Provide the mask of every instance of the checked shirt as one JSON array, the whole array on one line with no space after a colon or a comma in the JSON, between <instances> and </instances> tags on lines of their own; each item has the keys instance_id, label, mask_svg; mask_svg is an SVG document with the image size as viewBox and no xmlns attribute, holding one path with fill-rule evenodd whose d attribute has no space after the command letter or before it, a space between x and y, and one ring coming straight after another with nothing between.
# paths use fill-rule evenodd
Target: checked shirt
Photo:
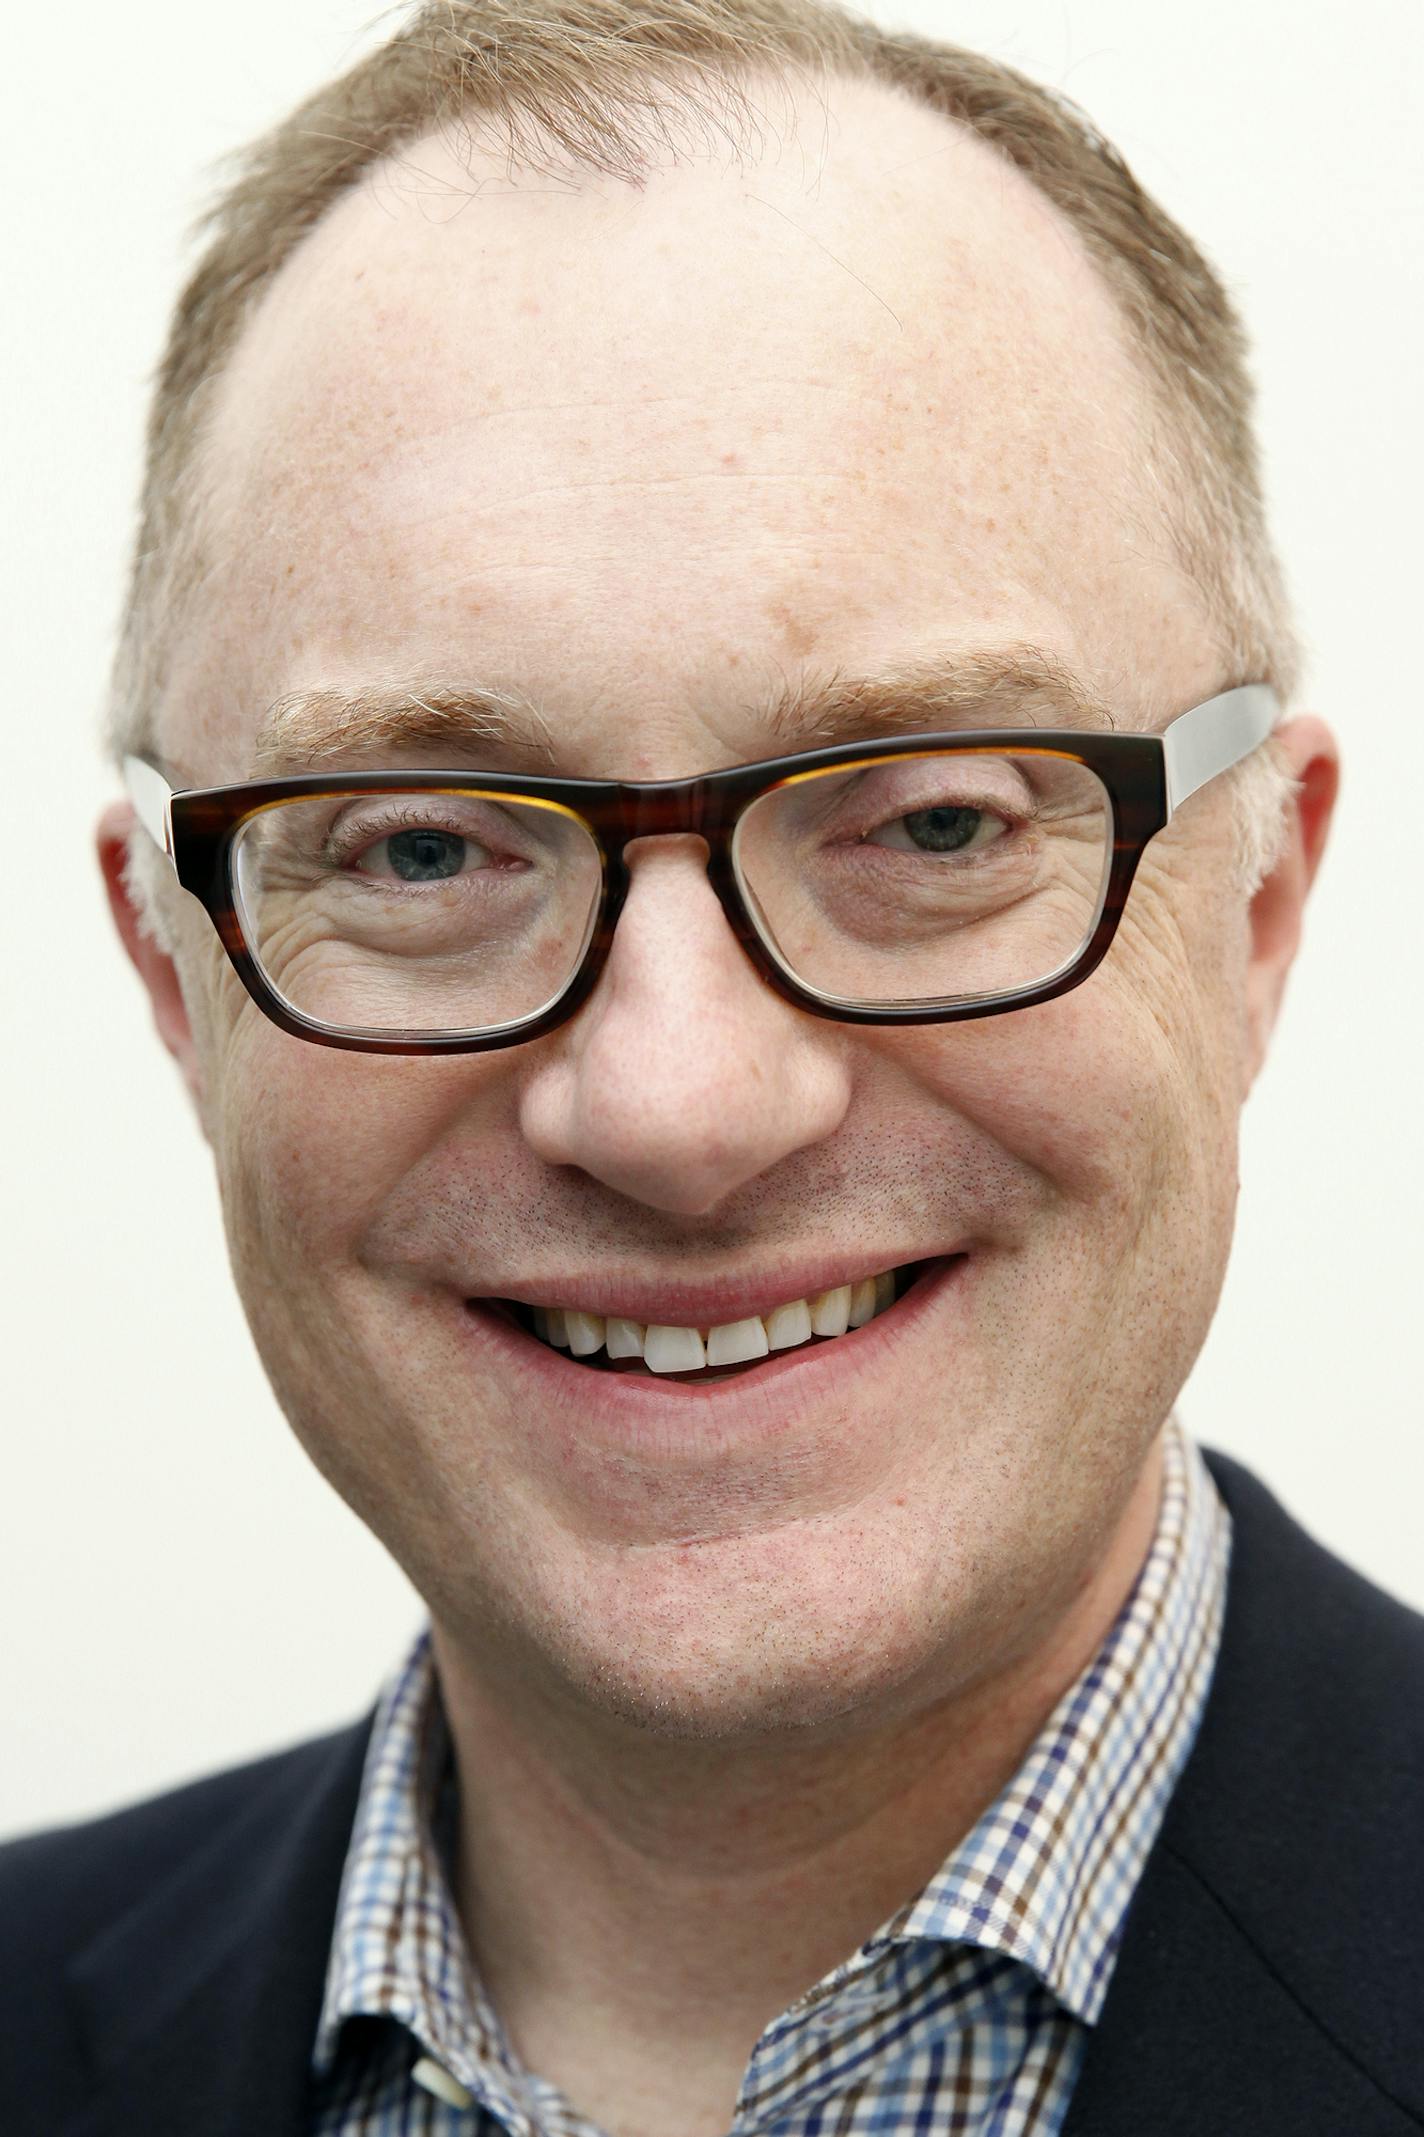
<instances>
[{"instance_id":1,"label":"checked shirt","mask_svg":"<svg viewBox=\"0 0 1424 2137\"><path fill-rule=\"evenodd\" d=\"M1060 1700L1012 1779L926 1885L854 1952L765 2028L745 2072L731 2137L1052 2137L1062 2126L1088 2033L1102 2010L1130 1900L1200 1722L1221 1632L1231 1523L1199 1452L1173 1420L1166 1429L1164 1481L1156 1533L1136 1585L1094 1659ZM602 2137L557 2087L522 2067L472 1966L447 1879L457 1810L451 1749L425 1629L383 1691L372 1734L339 1901L314 2059L311 2137ZM558 1935L557 1894L550 1895L550 1935Z\"/></svg>"}]
</instances>

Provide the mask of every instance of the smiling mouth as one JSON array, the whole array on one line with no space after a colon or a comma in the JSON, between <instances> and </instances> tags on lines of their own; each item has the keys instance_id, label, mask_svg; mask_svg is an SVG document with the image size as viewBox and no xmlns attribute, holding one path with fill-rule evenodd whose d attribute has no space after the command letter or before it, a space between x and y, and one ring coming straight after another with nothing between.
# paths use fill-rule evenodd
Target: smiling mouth
<instances>
[{"instance_id":1,"label":"smiling mouth","mask_svg":"<svg viewBox=\"0 0 1424 2137\"><path fill-rule=\"evenodd\" d=\"M818 1352L887 1313L941 1261L920 1260L805 1298L787 1301L764 1315L708 1326L649 1325L627 1316L594 1314L569 1306L535 1306L513 1299L487 1299L469 1302L495 1313L536 1342L586 1369L647 1377L697 1377L699 1383L752 1372L765 1361L805 1346Z\"/></svg>"}]
</instances>

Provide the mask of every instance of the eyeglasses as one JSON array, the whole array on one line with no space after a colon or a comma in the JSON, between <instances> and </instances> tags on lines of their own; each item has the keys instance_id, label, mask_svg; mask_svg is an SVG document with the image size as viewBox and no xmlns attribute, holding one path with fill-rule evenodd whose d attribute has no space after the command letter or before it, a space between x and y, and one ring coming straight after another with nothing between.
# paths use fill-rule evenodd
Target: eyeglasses
<instances>
[{"instance_id":1,"label":"eyeglasses","mask_svg":"<svg viewBox=\"0 0 1424 2137\"><path fill-rule=\"evenodd\" d=\"M630 883L625 850L633 840L694 833L707 843L706 873L737 939L766 982L810 1014L853 1024L939 1023L994 1015L1053 999L1086 980L1109 950L1145 847L1191 794L1245 758L1271 732L1279 707L1270 687L1248 684L1181 713L1161 734L1003 729L934 733L819 749L674 781L631 783L460 771L326 773L177 791L149 758L126 757L124 779L139 818L213 922L233 967L258 1008L286 1033L323 1045L376 1053L478 1052L519 1044L549 1032L578 1011L602 972Z\"/></svg>"}]
</instances>

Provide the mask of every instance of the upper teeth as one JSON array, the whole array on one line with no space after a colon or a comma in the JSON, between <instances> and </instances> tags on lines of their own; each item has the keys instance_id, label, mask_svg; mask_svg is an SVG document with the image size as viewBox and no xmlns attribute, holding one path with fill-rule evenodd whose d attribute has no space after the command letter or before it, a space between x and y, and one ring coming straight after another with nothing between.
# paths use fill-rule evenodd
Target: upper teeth
<instances>
[{"instance_id":1,"label":"upper teeth","mask_svg":"<svg viewBox=\"0 0 1424 2137\"><path fill-rule=\"evenodd\" d=\"M704 1328L643 1323L619 1316L603 1316L572 1308L533 1308L535 1332L549 1343L583 1358L605 1348L610 1358L641 1357L649 1371L668 1374L751 1361L806 1342L813 1336L833 1337L863 1325L894 1302L894 1273L885 1273L782 1304L768 1314Z\"/></svg>"}]
</instances>

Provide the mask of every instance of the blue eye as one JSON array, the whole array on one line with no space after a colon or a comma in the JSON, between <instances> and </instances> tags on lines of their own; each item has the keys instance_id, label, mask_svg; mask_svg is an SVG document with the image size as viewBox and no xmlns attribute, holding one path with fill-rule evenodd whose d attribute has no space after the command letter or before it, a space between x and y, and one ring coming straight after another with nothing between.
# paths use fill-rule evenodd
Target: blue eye
<instances>
[{"instance_id":1,"label":"blue eye","mask_svg":"<svg viewBox=\"0 0 1424 2137\"><path fill-rule=\"evenodd\" d=\"M404 881L421 882L446 879L458 874L465 860L466 842L460 835L432 828L417 828L391 834L384 840L392 873Z\"/></svg>"},{"instance_id":2,"label":"blue eye","mask_svg":"<svg viewBox=\"0 0 1424 2137\"><path fill-rule=\"evenodd\" d=\"M930 852L952 852L967 846L974 837L982 820L981 811L966 807L943 806L910 813L903 819L908 836L918 849Z\"/></svg>"},{"instance_id":3,"label":"blue eye","mask_svg":"<svg viewBox=\"0 0 1424 2137\"><path fill-rule=\"evenodd\" d=\"M868 835L867 844L930 856L946 856L961 853L979 853L1004 841L1011 828L1000 814L965 804L944 803L898 815Z\"/></svg>"}]
</instances>

